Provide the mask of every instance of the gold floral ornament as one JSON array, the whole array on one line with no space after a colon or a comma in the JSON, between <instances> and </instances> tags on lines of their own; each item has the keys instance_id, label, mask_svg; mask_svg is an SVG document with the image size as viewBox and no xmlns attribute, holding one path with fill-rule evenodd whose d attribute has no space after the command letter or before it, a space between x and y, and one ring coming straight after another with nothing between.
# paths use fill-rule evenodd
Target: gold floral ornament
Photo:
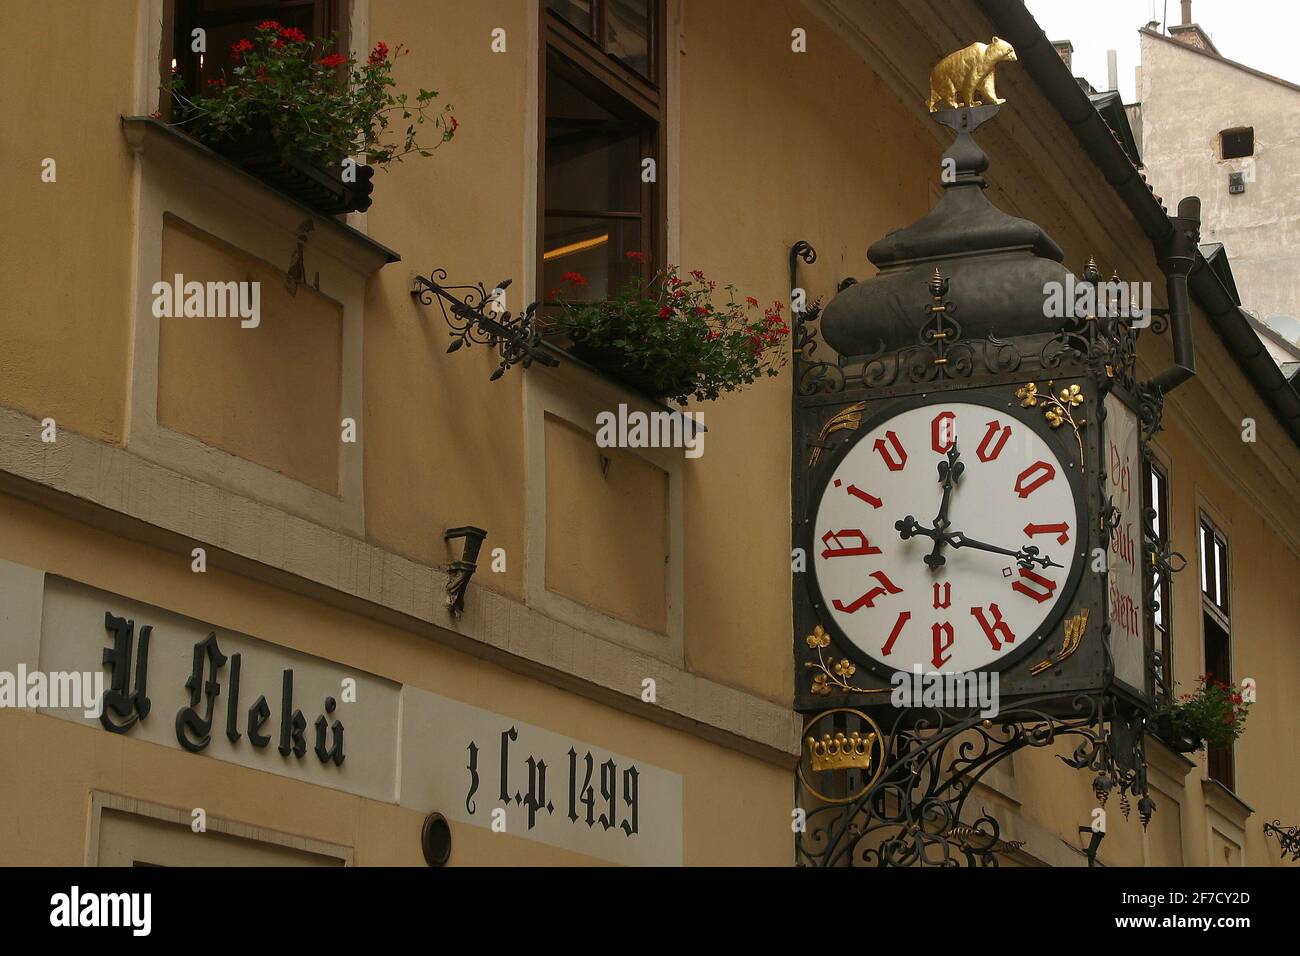
<instances>
[{"instance_id":1,"label":"gold floral ornament","mask_svg":"<svg viewBox=\"0 0 1300 956\"><path fill-rule=\"evenodd\" d=\"M1016 390L1014 394L1022 408L1042 407L1045 419L1053 430L1064 424L1069 424L1074 432L1082 465L1084 458L1084 449L1080 430L1086 425L1086 420L1074 418L1073 409L1084 403L1085 397L1079 384L1073 384L1054 393L1055 385L1054 381L1048 381L1044 394L1039 392L1038 385L1034 382L1027 383Z\"/></svg>"},{"instance_id":2,"label":"gold floral ornament","mask_svg":"<svg viewBox=\"0 0 1300 956\"><path fill-rule=\"evenodd\" d=\"M833 687L845 693L888 693L890 688L868 689L851 685L847 682L857 671L856 665L847 658L836 659L832 657L828 663L823 651L831 645L831 637L821 625L816 625L813 632L806 637L806 644L817 651L818 662L805 662L805 667L814 670L810 691L815 695L831 695Z\"/></svg>"}]
</instances>

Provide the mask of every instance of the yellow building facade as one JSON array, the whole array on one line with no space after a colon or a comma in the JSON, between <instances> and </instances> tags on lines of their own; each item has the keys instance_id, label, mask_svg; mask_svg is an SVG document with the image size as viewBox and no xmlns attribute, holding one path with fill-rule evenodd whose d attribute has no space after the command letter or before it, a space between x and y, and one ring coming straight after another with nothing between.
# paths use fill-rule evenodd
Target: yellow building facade
<instances>
[{"instance_id":1,"label":"yellow building facade","mask_svg":"<svg viewBox=\"0 0 1300 956\"><path fill-rule=\"evenodd\" d=\"M791 371L704 404L705 453L598 447L595 416L605 409L661 410L638 393L573 361L511 369L493 382L497 352L477 345L451 353L443 317L412 294L412 278L442 268L451 282L511 282L504 303L514 313L545 293L548 72L577 34L543 3L349 0L343 13L350 49L362 59L378 40L411 48L394 69L400 87L437 89L460 123L450 143L376 174L373 207L341 217L318 215L154 118L179 0L22 3L0 42L14 117L0 134L10 173L0 254L0 671L100 672L122 708L0 707L0 864L37 866L153 862L423 865L422 831L431 812L448 821L451 864L787 865L793 863L792 796L802 737L791 652ZM764 300L788 300L788 250L803 238L820 254L799 276L813 298L866 271L865 247L934 204L945 138L924 111L929 70L940 54L1004 30L1000 3L667 0L650 23L656 174L643 209L663 261L703 270ZM1300 683L1300 449L1296 422L1250 373L1198 300L1192 309L1198 375L1169 396L1156 454L1167 478L1170 543L1190 564L1171 584L1172 675L1180 692L1206 671L1204 594L1197 577L1207 521L1229 548L1231 677L1257 681L1258 701L1234 753L1232 787L1209 778L1205 758L1146 744L1155 814L1148 829L1112 810L1098 859L1108 865L1280 865L1266 822L1295 826L1300 778L1290 689ZM1163 288L1149 239L1041 84L1013 63L999 71L1002 118L981 132L995 205L1044 226L1076 271L1088 260ZM1087 865L1079 832L1096 805L1086 777L1039 751L1019 753L984 784L983 803L999 814L1011 864ZM155 315L153 286L173 277L260 282L260 322ZM465 525L488 531L459 616L446 603L464 541L443 535ZM1146 376L1170 364L1168 337L1151 337L1139 360Z\"/></svg>"}]
</instances>

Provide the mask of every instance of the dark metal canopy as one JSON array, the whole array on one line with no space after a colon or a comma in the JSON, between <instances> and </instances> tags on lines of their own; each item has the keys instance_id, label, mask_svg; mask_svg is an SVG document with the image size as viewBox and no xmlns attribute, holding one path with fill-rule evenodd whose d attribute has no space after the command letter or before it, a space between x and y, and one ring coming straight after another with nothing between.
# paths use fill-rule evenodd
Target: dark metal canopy
<instances>
[{"instance_id":1,"label":"dark metal canopy","mask_svg":"<svg viewBox=\"0 0 1300 956\"><path fill-rule=\"evenodd\" d=\"M992 204L985 194L988 159L970 134L997 112L999 106L990 104L933 116L958 133L955 141L944 155L941 167L942 198L930 211L911 225L891 232L871 246L866 256L881 272L849 287L830 302L822 314L822 338L842 356L856 356L900 348L915 342L918 319L930 302L926 282L937 266L960 294L962 328L966 338L1007 337L1056 331L1061 317L1045 317L1043 291L1046 283L1065 284L1069 272L1062 264L1063 251L1038 224L1007 214Z\"/></svg>"}]
</instances>

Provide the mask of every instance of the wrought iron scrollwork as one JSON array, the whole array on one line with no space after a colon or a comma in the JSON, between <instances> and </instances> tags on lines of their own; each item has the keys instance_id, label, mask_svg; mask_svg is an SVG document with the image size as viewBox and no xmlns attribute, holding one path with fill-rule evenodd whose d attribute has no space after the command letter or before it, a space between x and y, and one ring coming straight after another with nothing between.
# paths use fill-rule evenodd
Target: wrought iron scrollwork
<instances>
[{"instance_id":1,"label":"wrought iron scrollwork","mask_svg":"<svg viewBox=\"0 0 1300 956\"><path fill-rule=\"evenodd\" d=\"M1294 861L1300 862L1300 826L1295 826L1283 830L1280 820L1276 819L1270 823L1265 823L1263 829L1266 836L1271 836L1278 841L1281 852L1281 859L1285 862L1289 857Z\"/></svg>"},{"instance_id":2,"label":"wrought iron scrollwork","mask_svg":"<svg viewBox=\"0 0 1300 956\"><path fill-rule=\"evenodd\" d=\"M556 367L559 363L557 359L540 348L540 334L536 321L537 302L531 303L518 315L505 310L501 304L503 291L511 285L511 279L502 280L490 294L482 283L466 285L444 285L448 273L442 269L435 269L427 276L415 276L410 294L422 304L429 305L436 300L453 339L447 353L454 352L467 345L479 344L497 348L501 357L500 364L490 377L492 381L498 380L513 364L527 368L535 361L545 366Z\"/></svg>"},{"instance_id":3,"label":"wrought iron scrollwork","mask_svg":"<svg viewBox=\"0 0 1300 956\"><path fill-rule=\"evenodd\" d=\"M1081 741L1070 756L1060 758L1070 767L1095 770L1094 790L1102 800L1118 788L1124 810L1135 795L1144 827L1155 807L1146 791L1142 734L1106 713L1102 696L1080 695L1070 698L1051 696L1029 698L991 719L941 710L901 710L880 745L881 765L871 783L845 802L819 801L801 773L796 792L797 805L805 808L804 829L796 835L797 863L812 866L867 865L890 866L997 866L997 856L1016 847L1001 839L1000 824L984 809L973 819L964 818L967 801L983 775L1020 748L1048 746L1065 737L1078 737ZM810 727L827 714L812 717Z\"/></svg>"}]
</instances>

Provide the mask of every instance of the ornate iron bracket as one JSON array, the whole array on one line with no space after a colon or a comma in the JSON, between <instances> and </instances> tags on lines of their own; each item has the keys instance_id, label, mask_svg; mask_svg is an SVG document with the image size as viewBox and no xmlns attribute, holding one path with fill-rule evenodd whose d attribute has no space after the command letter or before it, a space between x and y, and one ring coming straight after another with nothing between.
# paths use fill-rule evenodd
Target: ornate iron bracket
<instances>
[{"instance_id":1,"label":"ornate iron bracket","mask_svg":"<svg viewBox=\"0 0 1300 956\"><path fill-rule=\"evenodd\" d=\"M501 356L501 363L489 378L493 381L499 379L511 366L517 364L527 369L534 361L548 367L557 367L559 360L540 349L540 335L536 323L537 301L530 304L518 316L504 310L501 293L512 284L510 279L502 280L490 294L481 283L474 285L443 285L448 275L444 269L435 269L427 276L414 276L410 295L426 306L437 300L453 341L446 352L451 353L468 344L483 344L497 348Z\"/></svg>"},{"instance_id":2,"label":"ornate iron bracket","mask_svg":"<svg viewBox=\"0 0 1300 956\"><path fill-rule=\"evenodd\" d=\"M1133 795L1144 827L1156 808L1147 791L1143 737L1137 728L1110 713L1106 699L1099 695L1030 697L991 719L936 709L900 710L889 733L881 733L875 721L862 712L839 707L810 718L796 789L796 805L805 809L804 828L795 836L798 865L961 866L997 866L996 854L1017 848L1001 839L999 822L983 808L974 820L963 820L964 805L980 779L995 765L1023 747L1047 747L1063 737L1074 736L1081 741L1070 756L1059 758L1072 768L1094 770L1093 791L1102 804L1117 787L1122 811L1127 818ZM840 729L816 739L813 730L827 721L859 721L847 736ZM814 773L838 782L847 795L820 792L808 780ZM875 747L853 746L853 742L871 740Z\"/></svg>"},{"instance_id":3,"label":"ornate iron bracket","mask_svg":"<svg viewBox=\"0 0 1300 956\"><path fill-rule=\"evenodd\" d=\"M1286 861L1288 857L1296 861L1300 861L1300 826L1295 826L1284 830L1279 820L1275 820L1270 823L1264 823L1263 830L1266 836L1272 836L1278 841L1281 851L1281 860Z\"/></svg>"},{"instance_id":4,"label":"ornate iron bracket","mask_svg":"<svg viewBox=\"0 0 1300 956\"><path fill-rule=\"evenodd\" d=\"M463 526L446 530L444 534L444 541L464 539L461 559L451 562L447 568L450 573L446 588L447 594L446 605L453 615L459 616L463 610L465 595L472 577L477 567L477 560L481 545L487 534L486 530L472 526Z\"/></svg>"}]
</instances>

